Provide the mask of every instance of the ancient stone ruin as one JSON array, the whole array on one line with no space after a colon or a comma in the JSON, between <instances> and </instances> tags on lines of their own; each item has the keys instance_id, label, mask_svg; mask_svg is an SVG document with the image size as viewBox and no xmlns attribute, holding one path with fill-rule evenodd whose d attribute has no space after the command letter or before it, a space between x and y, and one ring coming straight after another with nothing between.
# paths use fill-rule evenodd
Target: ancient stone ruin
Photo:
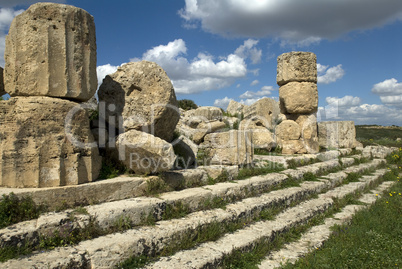
<instances>
[{"instance_id":1,"label":"ancient stone ruin","mask_svg":"<svg viewBox=\"0 0 402 269\"><path fill-rule=\"evenodd\" d=\"M279 124L276 129L277 143L282 149L282 153L286 154L305 153L318 153L319 147L317 129L317 117L316 115L318 107L317 74L316 54L307 52L292 52L283 54L278 57L277 79L277 83L280 87L279 90L280 106L281 112L285 115L286 119Z\"/></svg>"},{"instance_id":2,"label":"ancient stone ruin","mask_svg":"<svg viewBox=\"0 0 402 269\"><path fill-rule=\"evenodd\" d=\"M116 72L105 77L98 91L98 101L94 96L97 87L96 66L96 44L94 18L84 10L72 6L49 3L39 3L33 5L13 20L6 40L5 69L0 68L0 94L10 93L11 99L0 104L0 185L7 187L55 187L85 183L97 180L103 161L111 162L137 174L156 174L174 170L186 174L187 169L203 165L202 177L207 173L216 177L224 170L229 172L234 167L254 165L254 148L269 151L280 148L283 154L317 153L320 147L327 149L342 147L351 148L357 146L353 122L323 122L317 125L318 98L316 56L308 52L290 52L278 56L277 82L279 86L279 102L269 98L263 98L249 106L231 100L226 114L218 107L202 107L186 111L179 109L173 85L165 71L156 63L145 61L127 63L118 68ZM94 109L98 114L90 119L90 109Z\"/></svg>"},{"instance_id":3,"label":"ancient stone ruin","mask_svg":"<svg viewBox=\"0 0 402 269\"><path fill-rule=\"evenodd\" d=\"M4 81L5 91L11 95L11 99L0 103L0 155L2 160L0 164L0 185L10 187L50 187L90 182L97 179L101 163L101 158L90 130L88 112L79 105L93 96L97 88L95 27L93 17L84 10L72 6L47 3L39 3L33 5L13 20L6 40Z\"/></svg>"}]
</instances>

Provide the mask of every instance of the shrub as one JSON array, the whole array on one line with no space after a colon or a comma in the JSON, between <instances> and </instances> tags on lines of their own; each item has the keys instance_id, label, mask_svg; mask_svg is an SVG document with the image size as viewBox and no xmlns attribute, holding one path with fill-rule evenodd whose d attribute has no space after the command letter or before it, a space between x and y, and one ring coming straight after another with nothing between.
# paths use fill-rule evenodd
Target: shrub
<instances>
[{"instance_id":1,"label":"shrub","mask_svg":"<svg viewBox=\"0 0 402 269\"><path fill-rule=\"evenodd\" d=\"M6 227L12 224L27 220L34 219L39 217L40 213L44 211L44 206L37 206L34 202L31 197L26 197L18 198L13 192L8 195L3 195L3 199L0 203L0 228Z\"/></svg>"},{"instance_id":2,"label":"shrub","mask_svg":"<svg viewBox=\"0 0 402 269\"><path fill-rule=\"evenodd\" d=\"M186 110L195 109L199 107L194 103L194 101L193 100L185 99L181 99L183 100L178 100L178 104L179 108Z\"/></svg>"}]
</instances>

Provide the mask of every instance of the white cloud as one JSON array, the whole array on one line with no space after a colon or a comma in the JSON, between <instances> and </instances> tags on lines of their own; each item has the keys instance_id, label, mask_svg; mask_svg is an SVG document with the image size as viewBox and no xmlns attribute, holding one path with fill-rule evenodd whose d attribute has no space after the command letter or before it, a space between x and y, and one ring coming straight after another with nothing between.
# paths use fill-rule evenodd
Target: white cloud
<instances>
[{"instance_id":1,"label":"white cloud","mask_svg":"<svg viewBox=\"0 0 402 269\"><path fill-rule=\"evenodd\" d=\"M98 66L96 70L97 71L98 87L102 84L103 79L108 75L113 73L116 72L119 66L114 66L109 64L105 64L107 65Z\"/></svg>"},{"instance_id":2,"label":"white cloud","mask_svg":"<svg viewBox=\"0 0 402 269\"><path fill-rule=\"evenodd\" d=\"M242 99L254 99L257 97L266 97L270 95L273 90L276 90L271 86L263 86L260 91L255 92L251 91L247 91L241 95L239 97Z\"/></svg>"},{"instance_id":3,"label":"white cloud","mask_svg":"<svg viewBox=\"0 0 402 269\"><path fill-rule=\"evenodd\" d=\"M372 92L379 95L397 95L402 94L402 83L398 83L398 81L394 78L390 79L388 79L374 85L372 89Z\"/></svg>"},{"instance_id":4,"label":"white cloud","mask_svg":"<svg viewBox=\"0 0 402 269\"><path fill-rule=\"evenodd\" d=\"M345 71L342 69L342 65L340 64L336 66L328 68L328 66L320 65L322 64L317 64L317 68L318 76L317 81L318 83L327 84L332 83L340 79L345 75Z\"/></svg>"},{"instance_id":5,"label":"white cloud","mask_svg":"<svg viewBox=\"0 0 402 269\"><path fill-rule=\"evenodd\" d=\"M402 95L397 95L399 96L380 96L380 99L382 103L386 105L400 107L402 108ZM402 111L401 112L402 114Z\"/></svg>"},{"instance_id":6,"label":"white cloud","mask_svg":"<svg viewBox=\"0 0 402 269\"><path fill-rule=\"evenodd\" d=\"M335 97L328 97L326 98L326 102L330 105L336 106L334 105L336 105L340 107L345 107L356 106L360 104L361 103L361 99L358 97L349 96L345 96L341 98Z\"/></svg>"},{"instance_id":7,"label":"white cloud","mask_svg":"<svg viewBox=\"0 0 402 269\"><path fill-rule=\"evenodd\" d=\"M0 8L0 66L4 67L5 63L4 59L5 45L5 38L7 34L13 18L23 12L23 10L15 10L8 8Z\"/></svg>"},{"instance_id":8,"label":"white cloud","mask_svg":"<svg viewBox=\"0 0 402 269\"><path fill-rule=\"evenodd\" d=\"M241 86L241 84L237 84L236 87L236 88L240 88Z\"/></svg>"},{"instance_id":9,"label":"white cloud","mask_svg":"<svg viewBox=\"0 0 402 269\"><path fill-rule=\"evenodd\" d=\"M222 99L216 99L214 102L214 106L220 107L221 108L225 110L226 110L231 100L234 100L231 98L225 97Z\"/></svg>"},{"instance_id":10,"label":"white cloud","mask_svg":"<svg viewBox=\"0 0 402 269\"><path fill-rule=\"evenodd\" d=\"M245 59L236 54L230 54L224 57L219 57L219 61L215 61L213 56L205 53L199 53L197 57L190 61L184 57L188 51L185 42L181 39L177 39L165 45L161 45L153 48L144 53L141 59L156 62L163 68L171 79L177 93L182 94L187 94L200 92L209 90L218 89L232 85L238 78L244 78L247 74L247 67ZM131 61L140 60L137 58L131 59Z\"/></svg>"},{"instance_id":11,"label":"white cloud","mask_svg":"<svg viewBox=\"0 0 402 269\"><path fill-rule=\"evenodd\" d=\"M235 50L235 54L242 58L247 59L245 58L250 58L253 64L258 64L261 60L262 54L262 50L260 49L255 48L259 41L257 40L249 39L243 42L245 43Z\"/></svg>"},{"instance_id":12,"label":"white cloud","mask_svg":"<svg viewBox=\"0 0 402 269\"><path fill-rule=\"evenodd\" d=\"M380 99L383 104L392 106L401 107L402 107L402 83L398 83L398 81L394 78L390 79L388 79L374 85L372 89L372 92L380 96Z\"/></svg>"},{"instance_id":13,"label":"white cloud","mask_svg":"<svg viewBox=\"0 0 402 269\"><path fill-rule=\"evenodd\" d=\"M251 105L261 99L262 98L250 98L252 99L240 100L239 104L240 103L241 103L245 105Z\"/></svg>"},{"instance_id":14,"label":"white cloud","mask_svg":"<svg viewBox=\"0 0 402 269\"><path fill-rule=\"evenodd\" d=\"M258 80L255 80L251 82L250 86L254 86L260 83L259 82Z\"/></svg>"},{"instance_id":15,"label":"white cloud","mask_svg":"<svg viewBox=\"0 0 402 269\"><path fill-rule=\"evenodd\" d=\"M341 98L333 97L327 97L326 100L328 104L326 107L319 107L318 114L319 120L331 121L332 120L353 121L357 124L362 124L397 125L401 125L402 121L402 112L400 108L394 107L389 107L385 105L371 104L360 104L361 100L359 97L347 96Z\"/></svg>"},{"instance_id":16,"label":"white cloud","mask_svg":"<svg viewBox=\"0 0 402 269\"><path fill-rule=\"evenodd\" d=\"M354 30L362 30L380 26L402 18L402 0L386 0L382 1L372 0L360 1L356 0L348 1L325 1L309 0L305 1L295 0L240 0L236 1L230 0L185 0L185 6L179 13L187 24L198 25L205 31L225 36L246 37L275 37L292 42L303 42L307 44L315 43L322 39L333 39Z\"/></svg>"}]
</instances>

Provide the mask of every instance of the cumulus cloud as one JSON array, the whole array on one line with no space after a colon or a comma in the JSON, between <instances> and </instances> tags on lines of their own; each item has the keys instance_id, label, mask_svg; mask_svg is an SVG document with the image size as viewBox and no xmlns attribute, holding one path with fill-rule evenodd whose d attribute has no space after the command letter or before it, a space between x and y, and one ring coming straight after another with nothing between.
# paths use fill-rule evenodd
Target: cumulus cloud
<instances>
[{"instance_id":1,"label":"cumulus cloud","mask_svg":"<svg viewBox=\"0 0 402 269\"><path fill-rule=\"evenodd\" d=\"M272 86L263 86L260 91L255 92L251 91L247 91L241 95L239 97L242 99L254 99L257 97L265 97L269 96L274 89Z\"/></svg>"},{"instance_id":2,"label":"cumulus cloud","mask_svg":"<svg viewBox=\"0 0 402 269\"><path fill-rule=\"evenodd\" d=\"M239 104L240 103L246 105L251 105L255 103L256 102L262 98L249 98L251 99L240 100Z\"/></svg>"},{"instance_id":3,"label":"cumulus cloud","mask_svg":"<svg viewBox=\"0 0 402 269\"><path fill-rule=\"evenodd\" d=\"M326 102L330 105L336 105L340 107L345 107L356 106L360 104L361 103L361 99L358 97L349 96L345 96L341 98L335 97L328 97L326 98Z\"/></svg>"},{"instance_id":4,"label":"cumulus cloud","mask_svg":"<svg viewBox=\"0 0 402 269\"><path fill-rule=\"evenodd\" d=\"M317 64L317 71L318 75L317 82L323 84L327 84L332 83L340 79L344 76L345 72L342 68L342 65L340 64L336 66L328 68L330 66L320 65L322 64Z\"/></svg>"},{"instance_id":5,"label":"cumulus cloud","mask_svg":"<svg viewBox=\"0 0 402 269\"><path fill-rule=\"evenodd\" d=\"M107 65L98 66L96 70L97 71L98 87L102 84L103 79L108 75L113 73L116 72L119 66L114 66L109 64L105 64Z\"/></svg>"},{"instance_id":6,"label":"cumulus cloud","mask_svg":"<svg viewBox=\"0 0 402 269\"><path fill-rule=\"evenodd\" d=\"M158 63L167 73L171 79L177 93L182 94L187 94L216 89L218 89L232 85L238 78L244 78L247 74L247 65L244 58L235 53L229 55L224 57L220 57L217 62L213 56L205 53L199 53L198 56L189 61L185 56L187 52L187 48L185 42L181 39L177 39L165 45L156 46L143 54L141 59L151 61ZM134 58L130 61L136 61L140 59Z\"/></svg>"},{"instance_id":7,"label":"cumulus cloud","mask_svg":"<svg viewBox=\"0 0 402 269\"><path fill-rule=\"evenodd\" d=\"M251 82L250 86L254 86L260 83L259 82L258 80L255 80Z\"/></svg>"},{"instance_id":8,"label":"cumulus cloud","mask_svg":"<svg viewBox=\"0 0 402 269\"><path fill-rule=\"evenodd\" d=\"M345 96L341 98L333 97L327 97L326 100L328 105L324 107L319 107L318 114L318 119L328 121L336 120L349 121L353 121L357 124L362 124L397 125L401 125L402 121L402 110L395 107L389 107L385 105L371 104L360 104L362 100L358 97L349 96Z\"/></svg>"},{"instance_id":9,"label":"cumulus cloud","mask_svg":"<svg viewBox=\"0 0 402 269\"><path fill-rule=\"evenodd\" d=\"M252 39L249 39L245 41L243 45L236 49L235 54L243 58L250 58L253 64L258 64L261 60L262 54L262 50L255 47L258 43L260 41Z\"/></svg>"},{"instance_id":10,"label":"cumulus cloud","mask_svg":"<svg viewBox=\"0 0 402 269\"><path fill-rule=\"evenodd\" d=\"M400 107L402 107L402 83L398 83L398 81L394 78L390 79L388 79L374 85L372 89L372 92L380 96L380 99L383 104Z\"/></svg>"},{"instance_id":11,"label":"cumulus cloud","mask_svg":"<svg viewBox=\"0 0 402 269\"><path fill-rule=\"evenodd\" d=\"M372 89L372 92L379 95L397 95L402 94L402 83L398 83L398 81L394 78L390 79L388 79L374 85Z\"/></svg>"},{"instance_id":12,"label":"cumulus cloud","mask_svg":"<svg viewBox=\"0 0 402 269\"><path fill-rule=\"evenodd\" d=\"M185 0L185 7L178 12L186 24L200 27L205 31L225 36L244 37L277 37L290 42L304 42L308 44L316 42L323 38L328 39L333 39L354 30L363 30L381 26L387 23L402 19L402 1L398 0L367 0L363 2L358 0L346 1L327 1L309 0L305 1L295 0L241 0L237 1L229 0Z\"/></svg>"},{"instance_id":13,"label":"cumulus cloud","mask_svg":"<svg viewBox=\"0 0 402 269\"><path fill-rule=\"evenodd\" d=\"M216 99L214 102L214 106L219 107L225 110L226 110L231 100L234 100L231 98L225 97L222 99Z\"/></svg>"},{"instance_id":14,"label":"cumulus cloud","mask_svg":"<svg viewBox=\"0 0 402 269\"><path fill-rule=\"evenodd\" d=\"M23 12L23 10L16 10L9 8L0 8L0 66L4 67L5 63L4 59L5 45L5 38L7 34L13 18Z\"/></svg>"}]
</instances>

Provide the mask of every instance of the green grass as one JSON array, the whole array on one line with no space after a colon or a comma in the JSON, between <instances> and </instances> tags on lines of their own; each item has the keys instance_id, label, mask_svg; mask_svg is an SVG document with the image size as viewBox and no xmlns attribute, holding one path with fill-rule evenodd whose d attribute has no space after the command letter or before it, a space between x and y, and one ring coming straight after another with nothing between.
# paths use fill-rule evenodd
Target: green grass
<instances>
[{"instance_id":1,"label":"green grass","mask_svg":"<svg viewBox=\"0 0 402 269\"><path fill-rule=\"evenodd\" d=\"M320 162L322 161L317 158L311 158L307 160L303 159L297 160L298 159L293 159L287 160L287 164L289 169L296 169L298 167L309 165Z\"/></svg>"},{"instance_id":2,"label":"green grass","mask_svg":"<svg viewBox=\"0 0 402 269\"><path fill-rule=\"evenodd\" d=\"M381 145L391 147L402 147L402 141L396 141L397 138L402 138L402 127L386 128L377 128L380 126L362 126L356 125L356 139L361 142L364 146L371 145Z\"/></svg>"},{"instance_id":3,"label":"green grass","mask_svg":"<svg viewBox=\"0 0 402 269\"><path fill-rule=\"evenodd\" d=\"M8 195L3 195L3 198L0 202L0 229L16 223L32 219L38 218L40 214L45 211L45 206L39 206L35 204L31 197L26 197L18 198L13 192Z\"/></svg>"},{"instance_id":4,"label":"green grass","mask_svg":"<svg viewBox=\"0 0 402 269\"><path fill-rule=\"evenodd\" d=\"M271 173L279 172L285 170L282 164L266 161L266 163L264 167L244 167L240 169L239 170L237 178L239 180L251 177L253 176L264 175Z\"/></svg>"},{"instance_id":5,"label":"green grass","mask_svg":"<svg viewBox=\"0 0 402 269\"><path fill-rule=\"evenodd\" d=\"M329 239L320 249L311 253L304 258L297 261L295 265L287 265L282 268L389 268L400 268L402 265L402 250L401 246L402 230L402 183L398 180L395 186L380 199L369 209L358 212L353 218L350 224L334 227L334 232Z\"/></svg>"}]
</instances>

